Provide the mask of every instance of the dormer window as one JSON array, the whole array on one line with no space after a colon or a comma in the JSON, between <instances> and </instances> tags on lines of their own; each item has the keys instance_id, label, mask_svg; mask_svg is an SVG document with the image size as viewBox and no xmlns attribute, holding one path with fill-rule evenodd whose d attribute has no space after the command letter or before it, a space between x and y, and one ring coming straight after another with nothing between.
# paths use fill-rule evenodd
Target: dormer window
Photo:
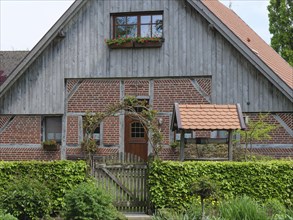
<instances>
[{"instance_id":1,"label":"dormer window","mask_svg":"<svg viewBox=\"0 0 293 220\"><path fill-rule=\"evenodd\" d=\"M147 13L133 13L113 14L113 38L129 38L140 37L159 38L163 37L163 12L149 12Z\"/></svg>"}]
</instances>

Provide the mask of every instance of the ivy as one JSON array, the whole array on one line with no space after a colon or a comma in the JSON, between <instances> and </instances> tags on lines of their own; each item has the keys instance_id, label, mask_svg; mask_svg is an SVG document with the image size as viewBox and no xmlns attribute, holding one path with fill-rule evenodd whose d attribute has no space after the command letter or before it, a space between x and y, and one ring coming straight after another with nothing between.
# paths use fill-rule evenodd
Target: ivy
<instances>
[{"instance_id":1,"label":"ivy","mask_svg":"<svg viewBox=\"0 0 293 220\"><path fill-rule=\"evenodd\" d=\"M200 178L205 177L216 183L219 188L218 196L223 199L230 199L244 194L254 199L264 201L272 198L277 199L287 206L292 208L293 204L293 161L277 161L255 162L176 162L155 160L150 166L149 178L148 179L151 201L156 208L186 208L192 203L193 199L190 186Z\"/></svg>"}]
</instances>

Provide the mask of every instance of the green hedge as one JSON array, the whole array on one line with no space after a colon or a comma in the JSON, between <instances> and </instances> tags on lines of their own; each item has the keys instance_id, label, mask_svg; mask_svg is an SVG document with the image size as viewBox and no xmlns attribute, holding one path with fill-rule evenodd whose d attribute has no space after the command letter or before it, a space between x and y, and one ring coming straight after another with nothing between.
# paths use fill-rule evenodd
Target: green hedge
<instances>
[{"instance_id":1,"label":"green hedge","mask_svg":"<svg viewBox=\"0 0 293 220\"><path fill-rule=\"evenodd\" d=\"M5 188L4 186L8 184L13 184L13 181L15 178L20 179L28 177L34 179L36 179L46 185L50 190L52 194L52 206L54 211L59 211L64 205L64 195L67 190L72 188L86 179L86 163L83 161L74 162L72 161L61 161L45 162L37 161L15 162L0 162L0 192Z\"/></svg>"},{"instance_id":2,"label":"green hedge","mask_svg":"<svg viewBox=\"0 0 293 220\"><path fill-rule=\"evenodd\" d=\"M156 208L160 208L164 207L171 208L177 208L188 207L193 199L190 192L190 185L198 178L202 176L206 176L217 183L219 188L218 194L220 198L227 199L242 195L246 195L259 200L264 201L270 198L275 198L284 204L289 207L293 207L293 161L279 161L257 162L182 162L160 161L155 161L150 165L149 178L149 185L151 201Z\"/></svg>"}]
</instances>

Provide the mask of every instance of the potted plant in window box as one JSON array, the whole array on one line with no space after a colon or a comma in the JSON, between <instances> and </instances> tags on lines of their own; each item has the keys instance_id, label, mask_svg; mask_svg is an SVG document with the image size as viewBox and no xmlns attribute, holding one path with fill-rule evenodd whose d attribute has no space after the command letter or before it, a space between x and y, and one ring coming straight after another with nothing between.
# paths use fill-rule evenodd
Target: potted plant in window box
<instances>
[{"instance_id":1,"label":"potted plant in window box","mask_svg":"<svg viewBox=\"0 0 293 220\"><path fill-rule=\"evenodd\" d=\"M133 48L133 38L127 38L121 37L123 38L118 37L120 38L108 39L106 39L105 42L108 46L109 48L114 49L132 48Z\"/></svg>"},{"instance_id":2,"label":"potted plant in window box","mask_svg":"<svg viewBox=\"0 0 293 220\"><path fill-rule=\"evenodd\" d=\"M138 38L134 38L134 47L137 48L157 48L161 47L163 42L163 38L157 37L136 37Z\"/></svg>"},{"instance_id":3,"label":"potted plant in window box","mask_svg":"<svg viewBox=\"0 0 293 220\"><path fill-rule=\"evenodd\" d=\"M177 148L178 150L180 143L177 141L175 141L171 143L170 146L173 151L176 151Z\"/></svg>"},{"instance_id":4,"label":"potted plant in window box","mask_svg":"<svg viewBox=\"0 0 293 220\"><path fill-rule=\"evenodd\" d=\"M46 142L45 140L42 144L44 150L50 151L54 151L59 150L59 144L54 140L47 140Z\"/></svg>"},{"instance_id":5,"label":"potted plant in window box","mask_svg":"<svg viewBox=\"0 0 293 220\"><path fill-rule=\"evenodd\" d=\"M108 46L109 48L114 49L133 48L157 48L161 47L164 40L163 38L159 37L137 37L131 38L133 37L129 37L125 38L122 38L106 39L105 42Z\"/></svg>"}]
</instances>

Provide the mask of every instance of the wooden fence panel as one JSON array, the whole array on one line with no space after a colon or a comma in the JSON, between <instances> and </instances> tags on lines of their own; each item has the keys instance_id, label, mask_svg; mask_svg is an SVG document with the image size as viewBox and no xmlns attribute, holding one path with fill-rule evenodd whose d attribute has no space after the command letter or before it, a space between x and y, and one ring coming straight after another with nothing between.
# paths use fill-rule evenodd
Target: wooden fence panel
<instances>
[{"instance_id":1,"label":"wooden fence panel","mask_svg":"<svg viewBox=\"0 0 293 220\"><path fill-rule=\"evenodd\" d=\"M114 204L119 211L131 213L146 213L148 209L147 176L147 165L145 161L135 155L127 153L121 153L105 157L94 157L93 164L93 172L94 176L97 180L99 185L108 192L110 193L114 200Z\"/></svg>"}]
</instances>

